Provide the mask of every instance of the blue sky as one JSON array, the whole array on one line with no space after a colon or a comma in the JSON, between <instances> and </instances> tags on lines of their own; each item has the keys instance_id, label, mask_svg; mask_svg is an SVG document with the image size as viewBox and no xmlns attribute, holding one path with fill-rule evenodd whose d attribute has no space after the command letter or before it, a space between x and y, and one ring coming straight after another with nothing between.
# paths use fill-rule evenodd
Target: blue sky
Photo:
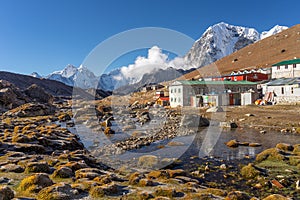
<instances>
[{"instance_id":1,"label":"blue sky","mask_svg":"<svg viewBox=\"0 0 300 200\"><path fill-rule=\"evenodd\" d=\"M208 1L186 0L182 1L168 0L94 0L0 0L0 70L28 74L34 71L44 75L56 70L60 70L68 64L79 66L91 50L104 40L120 32L135 28L146 27L160 27L172 29L183 33L197 40L209 26L222 21L230 24L256 28L259 32L271 29L275 24L291 26L299 23L300 15L299 9L300 1L296 0L283 1L263 0L242 1L238 0L226 1L222 0ZM137 53L133 53L127 57L114 62L115 67L132 63Z\"/></svg>"}]
</instances>

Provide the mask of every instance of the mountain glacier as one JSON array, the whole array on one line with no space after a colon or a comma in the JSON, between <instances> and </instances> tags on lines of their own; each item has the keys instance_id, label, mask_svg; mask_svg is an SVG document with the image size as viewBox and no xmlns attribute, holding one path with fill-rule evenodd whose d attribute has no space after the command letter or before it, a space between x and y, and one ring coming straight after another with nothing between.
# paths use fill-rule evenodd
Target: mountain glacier
<instances>
[{"instance_id":1,"label":"mountain glacier","mask_svg":"<svg viewBox=\"0 0 300 200\"><path fill-rule=\"evenodd\" d=\"M277 25L268 31L261 32L261 34L253 28L249 28L231 25L221 22L208 28L194 44L187 54L182 58L178 57L171 61L167 59L167 55L162 53L161 49L155 46L149 49L148 57L138 57L135 63L128 66L124 66L118 69L113 70L107 74L103 74L99 77L82 65L78 68L72 65L68 65L61 71L54 72L45 77L45 78L62 82L67 85L80 87L85 89L90 88L97 88L109 91L112 91L123 86L139 83L138 86L143 85L144 84L139 82L145 80L144 76L154 74L159 71L163 74L163 70L169 70L170 67L181 72L177 74L182 74L186 70L197 68L210 64L248 45L270 36L278 33L288 28L288 27ZM140 60L154 68L145 70L146 65L138 65ZM175 59L180 60L180 66L173 65ZM38 76L37 72L36 74L32 74L32 76ZM141 70L144 74L140 74ZM156 63L158 59L160 62Z\"/></svg>"}]
</instances>

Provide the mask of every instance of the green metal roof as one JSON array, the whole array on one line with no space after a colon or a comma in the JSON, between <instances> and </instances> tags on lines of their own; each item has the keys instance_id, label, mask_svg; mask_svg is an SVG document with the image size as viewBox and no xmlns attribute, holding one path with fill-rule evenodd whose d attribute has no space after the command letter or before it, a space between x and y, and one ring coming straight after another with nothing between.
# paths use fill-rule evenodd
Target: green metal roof
<instances>
[{"instance_id":1,"label":"green metal roof","mask_svg":"<svg viewBox=\"0 0 300 200\"><path fill-rule=\"evenodd\" d=\"M192 81L184 80L181 80L177 81L184 85L255 85L258 83L247 81L200 81L196 80Z\"/></svg>"},{"instance_id":2,"label":"green metal roof","mask_svg":"<svg viewBox=\"0 0 300 200\"><path fill-rule=\"evenodd\" d=\"M272 65L273 66L280 66L287 65L296 64L300 64L300 59L295 59L291 60L288 60L282 61Z\"/></svg>"}]
</instances>

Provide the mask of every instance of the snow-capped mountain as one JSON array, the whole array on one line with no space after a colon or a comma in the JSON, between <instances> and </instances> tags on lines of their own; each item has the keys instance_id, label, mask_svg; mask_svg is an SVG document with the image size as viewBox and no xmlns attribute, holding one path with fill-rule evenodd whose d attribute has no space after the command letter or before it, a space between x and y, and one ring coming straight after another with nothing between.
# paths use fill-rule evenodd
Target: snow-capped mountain
<instances>
[{"instance_id":1,"label":"snow-capped mountain","mask_svg":"<svg viewBox=\"0 0 300 200\"><path fill-rule=\"evenodd\" d=\"M65 83L67 85L79 87L85 89L89 88L93 88L97 85L98 79L94 74L85 67L81 66L78 68L72 65L67 65L63 70L54 72L50 74L45 78L58 81Z\"/></svg>"},{"instance_id":2,"label":"snow-capped mountain","mask_svg":"<svg viewBox=\"0 0 300 200\"><path fill-rule=\"evenodd\" d=\"M194 44L188 53L182 58L178 57L170 61L167 55L162 53L162 51L159 47L155 46L149 49L147 57L138 57L134 63L114 70L106 74L102 74L99 78L86 68L82 66L78 68L72 65L69 65L61 71L57 71L50 74L46 78L59 81L71 86L75 86L83 88L95 88L95 86L102 90L112 91L123 86L134 84L143 85L140 81L145 82L144 75L148 73L148 79L153 74L159 76L156 72L163 74L166 71L170 70L169 66L181 72L177 74L183 74L185 70L201 67L207 65L232 53L248 45L256 42L267 37L287 29L285 26L276 26L269 31L265 31L261 34L253 28L249 28L231 25L221 22L208 28L198 40Z\"/></svg>"},{"instance_id":3,"label":"snow-capped mountain","mask_svg":"<svg viewBox=\"0 0 300 200\"><path fill-rule=\"evenodd\" d=\"M263 39L276 34L284 30L288 29L288 27L286 26L281 26L277 25L275 26L271 29L268 31L266 31L262 32L261 37L259 38Z\"/></svg>"},{"instance_id":4,"label":"snow-capped mountain","mask_svg":"<svg viewBox=\"0 0 300 200\"><path fill-rule=\"evenodd\" d=\"M29 75L36 78L42 78L42 76L36 72L34 72Z\"/></svg>"},{"instance_id":5,"label":"snow-capped mountain","mask_svg":"<svg viewBox=\"0 0 300 200\"><path fill-rule=\"evenodd\" d=\"M186 54L185 59L189 62L191 66L197 67L201 67L209 64L219 59L231 54L236 51L248 45L260 40L260 34L253 28L247 28L239 26L235 26L231 25L222 22L212 26L208 28L200 38L195 42L190 51Z\"/></svg>"}]
</instances>

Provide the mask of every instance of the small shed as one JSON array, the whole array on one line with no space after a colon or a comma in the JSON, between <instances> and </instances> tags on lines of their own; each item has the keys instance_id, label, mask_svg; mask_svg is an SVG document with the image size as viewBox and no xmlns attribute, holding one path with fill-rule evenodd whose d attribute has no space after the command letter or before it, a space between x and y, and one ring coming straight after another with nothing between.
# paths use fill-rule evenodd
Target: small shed
<instances>
[{"instance_id":1,"label":"small shed","mask_svg":"<svg viewBox=\"0 0 300 200\"><path fill-rule=\"evenodd\" d=\"M254 103L259 97L259 94L254 92L243 92L245 93L241 93L241 105L250 105Z\"/></svg>"},{"instance_id":2,"label":"small shed","mask_svg":"<svg viewBox=\"0 0 300 200\"><path fill-rule=\"evenodd\" d=\"M168 106L170 104L169 99L169 97L160 97L156 100L156 104L163 106Z\"/></svg>"}]
</instances>

